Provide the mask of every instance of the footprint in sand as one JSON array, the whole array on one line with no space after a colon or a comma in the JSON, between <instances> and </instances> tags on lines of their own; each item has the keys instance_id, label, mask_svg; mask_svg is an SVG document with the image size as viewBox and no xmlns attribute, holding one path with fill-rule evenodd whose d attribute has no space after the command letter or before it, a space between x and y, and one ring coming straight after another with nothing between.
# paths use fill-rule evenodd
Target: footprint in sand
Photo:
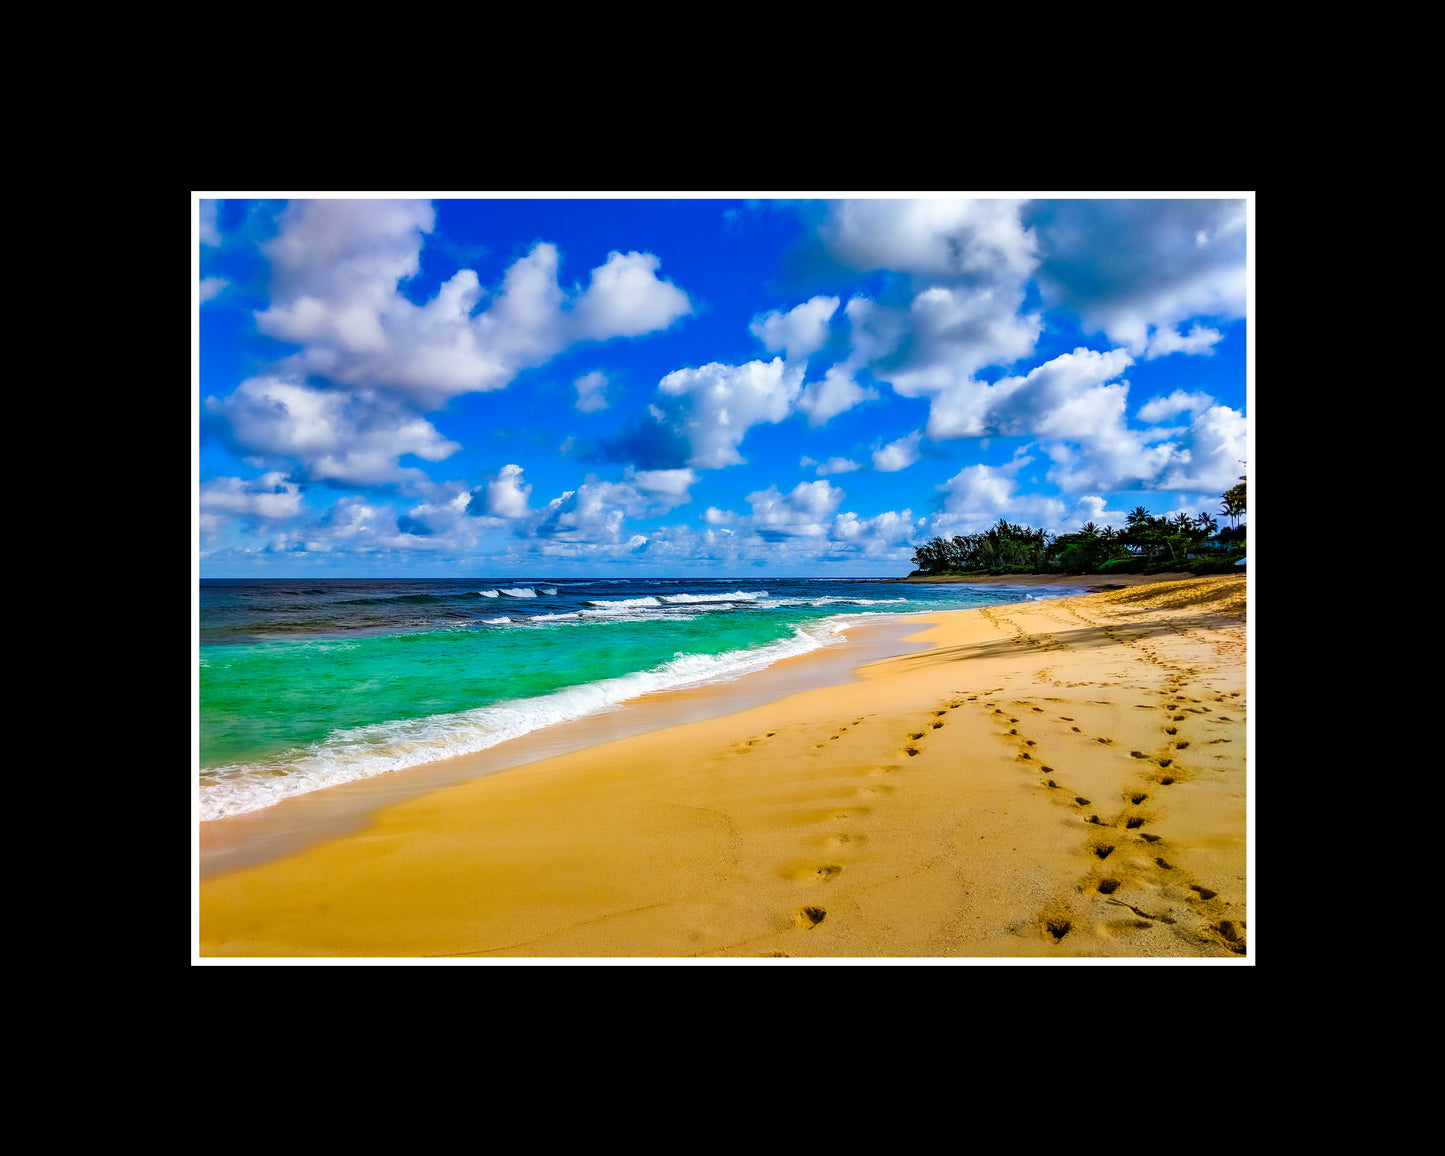
<instances>
[{"instance_id":1,"label":"footprint in sand","mask_svg":"<svg viewBox=\"0 0 1445 1156\"><path fill-rule=\"evenodd\" d=\"M812 929L822 922L826 915L826 911L820 907L808 906L795 911L793 918L798 927L804 929Z\"/></svg>"},{"instance_id":2,"label":"footprint in sand","mask_svg":"<svg viewBox=\"0 0 1445 1156\"><path fill-rule=\"evenodd\" d=\"M1226 942L1228 949L1238 954L1245 954L1246 948L1243 935L1244 925L1242 921L1238 923L1228 920L1223 920L1211 927L1213 931L1220 935Z\"/></svg>"}]
</instances>

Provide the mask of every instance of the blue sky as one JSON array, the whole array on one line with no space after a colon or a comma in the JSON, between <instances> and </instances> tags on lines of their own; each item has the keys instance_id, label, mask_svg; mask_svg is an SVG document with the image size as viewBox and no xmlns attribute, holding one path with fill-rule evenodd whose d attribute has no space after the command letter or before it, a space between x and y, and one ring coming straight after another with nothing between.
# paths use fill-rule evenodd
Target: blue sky
<instances>
[{"instance_id":1,"label":"blue sky","mask_svg":"<svg viewBox=\"0 0 1445 1156\"><path fill-rule=\"evenodd\" d=\"M1250 458L1248 321L1253 194L799 198L588 196L279 199L204 193L194 202L195 532L201 577L390 576L564 577L571 576L906 575L916 546L937 535L978 532L1003 518L1060 533L1089 522L1122 527L1128 511L1214 513Z\"/></svg>"}]
</instances>

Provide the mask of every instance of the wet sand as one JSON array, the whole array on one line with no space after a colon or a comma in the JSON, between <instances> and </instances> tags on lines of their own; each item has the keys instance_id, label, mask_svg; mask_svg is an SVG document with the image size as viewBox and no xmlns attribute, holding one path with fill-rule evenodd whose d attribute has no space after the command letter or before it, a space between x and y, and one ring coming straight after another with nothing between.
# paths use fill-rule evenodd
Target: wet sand
<instances>
[{"instance_id":1,"label":"wet sand","mask_svg":"<svg viewBox=\"0 0 1445 1156\"><path fill-rule=\"evenodd\" d=\"M844 683L789 692L720 716L608 739L394 801L370 800L344 832L264 862L216 870L198 884L198 954L205 959L331 957L471 960L526 959L1186 959L1248 964L1245 578L1236 575L1168 582L1086 579L1122 590L912 618L910 639Z\"/></svg>"}]
</instances>

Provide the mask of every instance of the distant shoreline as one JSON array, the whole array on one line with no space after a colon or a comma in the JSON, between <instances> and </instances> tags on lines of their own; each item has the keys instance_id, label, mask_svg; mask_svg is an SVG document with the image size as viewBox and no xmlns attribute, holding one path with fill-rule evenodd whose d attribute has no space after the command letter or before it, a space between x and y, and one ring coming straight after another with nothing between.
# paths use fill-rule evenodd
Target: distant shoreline
<instances>
[{"instance_id":1,"label":"distant shoreline","mask_svg":"<svg viewBox=\"0 0 1445 1156\"><path fill-rule=\"evenodd\" d=\"M1197 576L1187 572L1171 572L1154 574L1066 575L1030 574L992 575L934 575L900 578L893 581L914 584L941 584L945 583L1011 586L1054 586L1073 587L1093 592L1143 585L1192 579Z\"/></svg>"}]
</instances>

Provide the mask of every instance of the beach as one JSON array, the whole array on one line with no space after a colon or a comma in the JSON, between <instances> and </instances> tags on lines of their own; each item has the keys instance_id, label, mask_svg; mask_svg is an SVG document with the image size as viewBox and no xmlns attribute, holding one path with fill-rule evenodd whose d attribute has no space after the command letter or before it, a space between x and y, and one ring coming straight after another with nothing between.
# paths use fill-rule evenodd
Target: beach
<instances>
[{"instance_id":1,"label":"beach","mask_svg":"<svg viewBox=\"0 0 1445 1156\"><path fill-rule=\"evenodd\" d=\"M1231 576L1167 580L1094 578L1062 583L1080 588L1119 585L1097 593L909 616L899 652L861 664L843 683L788 691L722 715L615 737L599 724L587 745L367 807L300 849L207 875L196 882L196 953L203 960L334 958L425 960L1189 960L1249 963L1246 578ZM661 718L715 692L706 687L667 691L646 704ZM325 809L341 787L308 796L307 807ZM823 660L808 653L775 664L776 670ZM208 839L223 841L226 818L205 825Z\"/></svg>"}]
</instances>

